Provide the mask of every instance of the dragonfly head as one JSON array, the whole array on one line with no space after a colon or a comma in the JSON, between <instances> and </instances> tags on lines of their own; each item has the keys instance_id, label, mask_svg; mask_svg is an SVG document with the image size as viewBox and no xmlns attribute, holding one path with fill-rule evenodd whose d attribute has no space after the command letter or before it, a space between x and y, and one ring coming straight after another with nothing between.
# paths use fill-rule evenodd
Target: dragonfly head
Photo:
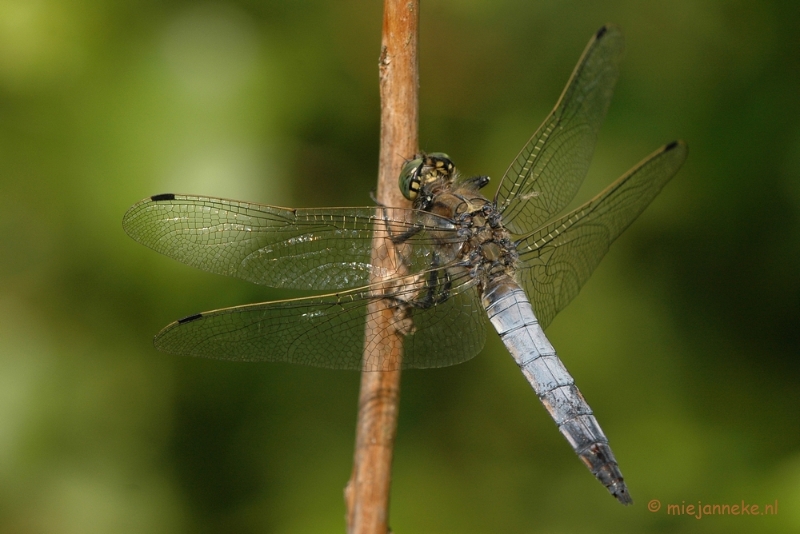
<instances>
[{"instance_id":1,"label":"dragonfly head","mask_svg":"<svg viewBox=\"0 0 800 534\"><path fill-rule=\"evenodd\" d=\"M428 154L419 154L413 159L406 162L402 168L399 179L399 186L402 193L405 198L412 201L416 200L422 188L426 185L441 179L452 179L455 171L454 165L447 154L437 152Z\"/></svg>"}]
</instances>

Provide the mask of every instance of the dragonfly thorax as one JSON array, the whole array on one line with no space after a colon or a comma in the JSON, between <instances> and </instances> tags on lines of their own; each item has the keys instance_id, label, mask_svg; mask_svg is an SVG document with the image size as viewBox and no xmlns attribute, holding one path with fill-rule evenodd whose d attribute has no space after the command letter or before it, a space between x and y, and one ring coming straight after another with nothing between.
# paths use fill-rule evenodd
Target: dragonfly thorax
<instances>
[{"instance_id":1,"label":"dragonfly thorax","mask_svg":"<svg viewBox=\"0 0 800 534\"><path fill-rule=\"evenodd\" d=\"M463 258L469 266L472 276L480 280L480 285L485 287L487 280L504 274L512 277L519 257L514 243L511 239L509 233L502 225L500 215L496 210L494 204L478 194L472 198L463 198L460 208L468 206L472 209L457 214L455 218L460 227L460 234L466 239L462 250Z\"/></svg>"},{"instance_id":2,"label":"dragonfly thorax","mask_svg":"<svg viewBox=\"0 0 800 534\"><path fill-rule=\"evenodd\" d=\"M504 274L513 275L518 256L515 246L501 222L501 215L492 202L478 192L489 183L489 176L479 176L461 180L451 159L444 153L418 154L404 165L400 175L400 187L405 197L414 202L414 208L433 213L452 220L459 226L458 234L463 240L459 253L462 265L468 266L472 275L484 285L488 278Z\"/></svg>"},{"instance_id":3,"label":"dragonfly thorax","mask_svg":"<svg viewBox=\"0 0 800 534\"><path fill-rule=\"evenodd\" d=\"M459 253L461 264L468 267L472 276L478 280L481 286L485 286L489 279L503 274L513 276L519 256L508 231L503 227L500 214L493 203L478 192L477 188L489 181L487 177L478 177L467 180L456 187L438 192L431 200L429 212L454 220L458 227L458 234L463 240Z\"/></svg>"}]
</instances>

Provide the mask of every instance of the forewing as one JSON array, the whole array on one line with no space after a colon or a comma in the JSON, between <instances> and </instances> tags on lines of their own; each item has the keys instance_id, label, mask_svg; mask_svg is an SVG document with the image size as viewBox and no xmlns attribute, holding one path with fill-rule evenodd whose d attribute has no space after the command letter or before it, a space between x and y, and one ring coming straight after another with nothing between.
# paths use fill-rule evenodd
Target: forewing
<instances>
[{"instance_id":1,"label":"forewing","mask_svg":"<svg viewBox=\"0 0 800 534\"><path fill-rule=\"evenodd\" d=\"M600 29L588 44L554 109L513 161L500 182L495 201L503 216L504 224L511 233L523 235L535 230L548 219L560 211L573 199L586 175L601 124L606 114L617 79L624 46L622 34L618 28L609 25Z\"/></svg>"},{"instance_id":2,"label":"forewing","mask_svg":"<svg viewBox=\"0 0 800 534\"><path fill-rule=\"evenodd\" d=\"M441 245L458 243L452 222L432 214L416 210L377 207L293 209L206 197L168 194L145 199L130 208L123 218L123 228L135 240L163 254L200 269L274 287L330 290L368 285L371 276L388 277L431 267L434 250L444 250ZM387 252L390 238L403 236L403 258ZM380 267L374 266L370 258L383 256L391 259ZM383 249L372 256L373 237ZM454 244L448 250L458 249Z\"/></svg>"},{"instance_id":3,"label":"forewing","mask_svg":"<svg viewBox=\"0 0 800 534\"><path fill-rule=\"evenodd\" d=\"M428 292L428 277L423 274L394 280L394 289L376 285L330 295L241 306L202 313L170 324L156 336L155 347L170 353L225 360L286 362L327 368L376 371L397 369L442 367L463 362L477 354L484 343L483 316L476 290L467 275L455 280L448 300L425 308L397 307L389 329L370 336L371 345L365 349L365 327L370 313L382 313L368 306L376 300L390 296L392 304L420 302ZM404 353L402 362L393 361L382 355L392 352L385 346L394 342L393 330L407 332L403 339Z\"/></svg>"},{"instance_id":4,"label":"forewing","mask_svg":"<svg viewBox=\"0 0 800 534\"><path fill-rule=\"evenodd\" d=\"M519 279L525 288L540 322L544 328L577 294L607 251L611 243L634 221L678 170L687 156L687 146L681 140L663 147L652 154L590 201L560 219L520 240L516 248L520 254L520 266L517 271Z\"/></svg>"}]
</instances>

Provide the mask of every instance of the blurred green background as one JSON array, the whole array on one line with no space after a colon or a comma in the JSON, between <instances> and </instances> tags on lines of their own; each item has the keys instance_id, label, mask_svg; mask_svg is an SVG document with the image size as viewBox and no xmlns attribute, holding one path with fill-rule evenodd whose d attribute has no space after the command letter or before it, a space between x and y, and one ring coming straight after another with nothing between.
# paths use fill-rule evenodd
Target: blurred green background
<instances>
[{"instance_id":1,"label":"blurred green background","mask_svg":"<svg viewBox=\"0 0 800 534\"><path fill-rule=\"evenodd\" d=\"M377 73L382 11L380 1L217 1L1 0L0 19L0 533L279 533L344 532L343 489L351 468L358 374L280 365L238 364L173 357L153 350L151 336L170 321L203 310L297 295L196 271L137 245L121 231L121 216L135 201L158 192L185 192L293 206L368 205L376 177L379 117ZM627 51L619 83L581 199L587 199L657 147L677 137L688 140L689 161L642 217L621 237L576 301L547 330L610 438L636 503L631 509L618 505L578 461L493 333L478 358L454 368L404 373L390 521L396 533L791 532L800 531L800 326L800 4L793 1L623 1L430 0L421 9L421 145L428 151L447 151L465 173L499 176L553 105L591 34L605 22L617 22L626 34ZM666 504L738 504L780 503L777 516L675 517L666 514ZM647 511L653 498L664 504L660 512Z\"/></svg>"}]
</instances>

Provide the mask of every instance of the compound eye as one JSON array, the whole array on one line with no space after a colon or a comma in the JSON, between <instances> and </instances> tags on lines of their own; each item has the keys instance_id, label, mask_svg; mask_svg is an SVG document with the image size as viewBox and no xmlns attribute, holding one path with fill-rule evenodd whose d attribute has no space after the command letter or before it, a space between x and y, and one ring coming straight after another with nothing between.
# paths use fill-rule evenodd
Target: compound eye
<instances>
[{"instance_id":1,"label":"compound eye","mask_svg":"<svg viewBox=\"0 0 800 534\"><path fill-rule=\"evenodd\" d=\"M413 201L418 195L421 185L420 172L423 165L423 158L417 158L406 162L402 168L399 179L399 185L401 192L406 199Z\"/></svg>"},{"instance_id":2,"label":"compound eye","mask_svg":"<svg viewBox=\"0 0 800 534\"><path fill-rule=\"evenodd\" d=\"M445 153L437 152L428 154L428 164L440 173L450 175L454 169L454 165L449 156Z\"/></svg>"}]
</instances>

